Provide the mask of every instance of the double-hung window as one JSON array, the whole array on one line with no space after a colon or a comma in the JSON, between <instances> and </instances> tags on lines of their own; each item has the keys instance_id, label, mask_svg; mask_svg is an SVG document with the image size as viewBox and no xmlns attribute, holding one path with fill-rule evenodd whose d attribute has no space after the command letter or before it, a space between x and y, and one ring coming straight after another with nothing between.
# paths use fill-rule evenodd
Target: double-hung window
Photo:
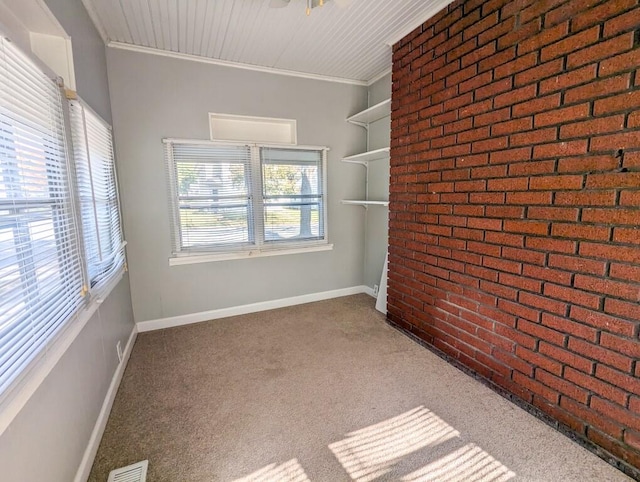
<instances>
[{"instance_id":1,"label":"double-hung window","mask_svg":"<svg viewBox=\"0 0 640 482\"><path fill-rule=\"evenodd\" d=\"M0 163L0 395L43 350L62 325L74 315L83 302L83 273L79 243L79 230L76 224L75 207L72 197L69 160L67 155L62 93L60 87L43 73L40 68L5 38L0 38Z\"/></svg>"},{"instance_id":2,"label":"double-hung window","mask_svg":"<svg viewBox=\"0 0 640 482\"><path fill-rule=\"evenodd\" d=\"M257 253L290 249L301 249L326 245L326 147L290 147L166 139L165 142L172 215L173 253L176 257L210 253Z\"/></svg>"},{"instance_id":3,"label":"double-hung window","mask_svg":"<svg viewBox=\"0 0 640 482\"><path fill-rule=\"evenodd\" d=\"M111 128L80 101L67 102L60 85L46 75L38 65L6 39L0 36L0 407L8 398L8 394L39 361L60 352L53 348L69 326L80 327L90 312L86 310L93 298L103 296L124 268L124 256L111 133Z\"/></svg>"},{"instance_id":4,"label":"double-hung window","mask_svg":"<svg viewBox=\"0 0 640 482\"><path fill-rule=\"evenodd\" d=\"M121 228L111 127L103 122L84 102L74 100L69 102L77 192L79 204L88 279L91 287L99 289L103 285L116 273L122 269L124 264L124 245Z\"/></svg>"}]
</instances>

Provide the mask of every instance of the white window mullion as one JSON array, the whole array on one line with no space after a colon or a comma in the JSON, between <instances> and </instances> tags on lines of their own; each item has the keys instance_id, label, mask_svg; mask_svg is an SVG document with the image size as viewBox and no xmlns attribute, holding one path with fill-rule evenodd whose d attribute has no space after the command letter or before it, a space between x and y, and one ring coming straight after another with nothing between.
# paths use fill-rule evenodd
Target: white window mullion
<instances>
[{"instance_id":1,"label":"white window mullion","mask_svg":"<svg viewBox=\"0 0 640 482\"><path fill-rule=\"evenodd\" d=\"M254 243L258 248L264 244L265 235L264 230L264 201L263 194L262 173L260 155L260 148L254 144L251 148L251 199L254 233Z\"/></svg>"}]
</instances>

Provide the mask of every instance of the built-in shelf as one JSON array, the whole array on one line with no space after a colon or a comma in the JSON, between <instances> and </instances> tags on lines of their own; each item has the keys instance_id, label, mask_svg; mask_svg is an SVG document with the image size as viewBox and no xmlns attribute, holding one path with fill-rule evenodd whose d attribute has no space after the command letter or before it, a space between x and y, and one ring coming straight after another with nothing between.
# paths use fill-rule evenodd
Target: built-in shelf
<instances>
[{"instance_id":1,"label":"built-in shelf","mask_svg":"<svg viewBox=\"0 0 640 482\"><path fill-rule=\"evenodd\" d=\"M390 150L389 146L384 148L378 149L346 157L342 159L343 162L347 162L354 163L363 164L380 159L383 159L389 156Z\"/></svg>"},{"instance_id":2,"label":"built-in shelf","mask_svg":"<svg viewBox=\"0 0 640 482\"><path fill-rule=\"evenodd\" d=\"M364 200L341 200L342 204L351 205L370 206L368 205L377 206L387 206L389 205L389 201L384 201Z\"/></svg>"},{"instance_id":3,"label":"built-in shelf","mask_svg":"<svg viewBox=\"0 0 640 482\"><path fill-rule=\"evenodd\" d=\"M367 125L390 115L391 111L391 99L388 99L367 109L353 115L347 118L347 121L359 125Z\"/></svg>"}]
</instances>

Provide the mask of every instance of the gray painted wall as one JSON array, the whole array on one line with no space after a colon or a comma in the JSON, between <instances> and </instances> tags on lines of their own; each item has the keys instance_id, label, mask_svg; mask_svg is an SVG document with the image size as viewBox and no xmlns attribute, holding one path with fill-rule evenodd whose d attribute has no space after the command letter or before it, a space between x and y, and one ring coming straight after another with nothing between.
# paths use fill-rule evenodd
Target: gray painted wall
<instances>
[{"instance_id":1,"label":"gray painted wall","mask_svg":"<svg viewBox=\"0 0 640 482\"><path fill-rule=\"evenodd\" d=\"M362 129L344 122L347 116L366 107L368 90L364 87L263 73L115 49L107 49L107 59L125 229L127 239L134 315L137 322L348 287L362 284L364 259L364 218L361 208L341 205L339 200L358 198L365 194L359 167L339 162L341 157L363 151L366 139ZM334 251L195 264L170 267L167 263L171 253L168 198L162 137L209 139L208 112L298 119L298 144L325 145L331 148L328 161L328 216L330 241L336 245Z\"/></svg>"},{"instance_id":2,"label":"gray painted wall","mask_svg":"<svg viewBox=\"0 0 640 482\"><path fill-rule=\"evenodd\" d=\"M368 209L366 213L365 253L364 270L364 284L370 287L379 284L388 243L388 208L373 206ZM388 158L374 161L369 164L369 198L379 200L389 200L389 176L390 170ZM371 124L369 128L369 151L389 146L390 140L390 117L386 117ZM369 86L369 107L391 97L391 73Z\"/></svg>"},{"instance_id":3,"label":"gray painted wall","mask_svg":"<svg viewBox=\"0 0 640 482\"><path fill-rule=\"evenodd\" d=\"M125 277L102 304L55 367L0 438L0 479L9 482L69 482L73 480L81 461L118 362L115 346L119 339L125 347L132 330L132 316L128 281Z\"/></svg>"},{"instance_id":4,"label":"gray painted wall","mask_svg":"<svg viewBox=\"0 0 640 482\"><path fill-rule=\"evenodd\" d=\"M111 113L107 75L105 46L100 36L83 5L81 0L45 0L45 2L67 33L71 37L76 80L77 91L81 98L85 101L107 122L111 124Z\"/></svg>"},{"instance_id":5,"label":"gray painted wall","mask_svg":"<svg viewBox=\"0 0 640 482\"><path fill-rule=\"evenodd\" d=\"M134 327L128 276L126 274L92 317L70 347L9 426L0 437L0 479L4 481L37 482L69 482L73 479L81 461L112 379L118 365L116 344L119 340L124 348ZM110 111L104 53L104 46L79 0L46 0L60 22L72 37L78 90L83 99L105 119L110 120Z\"/></svg>"}]
</instances>

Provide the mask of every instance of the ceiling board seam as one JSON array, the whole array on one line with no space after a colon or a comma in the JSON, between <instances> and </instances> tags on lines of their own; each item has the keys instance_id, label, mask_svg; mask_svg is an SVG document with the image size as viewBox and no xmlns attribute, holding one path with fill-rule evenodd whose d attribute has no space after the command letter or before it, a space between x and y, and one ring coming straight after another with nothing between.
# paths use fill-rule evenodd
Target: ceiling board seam
<instances>
[{"instance_id":1,"label":"ceiling board seam","mask_svg":"<svg viewBox=\"0 0 640 482\"><path fill-rule=\"evenodd\" d=\"M107 45L108 47L125 50L173 58L217 65L221 66L281 75L317 80L361 86L368 86L367 81L322 75L261 66L200 56L146 47L111 41Z\"/></svg>"}]
</instances>

